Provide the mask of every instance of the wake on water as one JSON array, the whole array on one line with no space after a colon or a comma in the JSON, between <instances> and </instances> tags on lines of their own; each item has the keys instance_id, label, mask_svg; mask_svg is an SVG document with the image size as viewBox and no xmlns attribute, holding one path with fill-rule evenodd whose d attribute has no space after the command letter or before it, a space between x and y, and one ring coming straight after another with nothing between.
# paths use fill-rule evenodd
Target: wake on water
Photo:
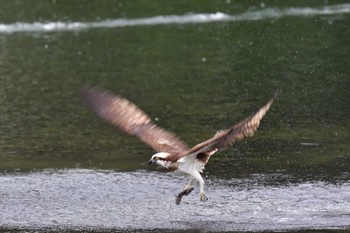
<instances>
[{"instance_id":1,"label":"wake on water","mask_svg":"<svg viewBox=\"0 0 350 233\"><path fill-rule=\"evenodd\" d=\"M192 24L216 22L235 21L252 21L270 19L277 19L292 16L301 16L306 17L327 15L344 14L350 13L350 3L330 6L318 7L313 8L309 7L301 8L292 7L288 8L264 8L259 10L246 12L235 15L231 15L220 12L212 13L193 13L182 15L167 15L155 16L147 18L122 19L110 19L93 22L35 22L31 23L23 22L18 22L10 24L0 24L0 33L5 34L23 32L43 32L66 31L72 31L85 30L97 28L113 28L139 26L149 26L175 24Z\"/></svg>"}]
</instances>

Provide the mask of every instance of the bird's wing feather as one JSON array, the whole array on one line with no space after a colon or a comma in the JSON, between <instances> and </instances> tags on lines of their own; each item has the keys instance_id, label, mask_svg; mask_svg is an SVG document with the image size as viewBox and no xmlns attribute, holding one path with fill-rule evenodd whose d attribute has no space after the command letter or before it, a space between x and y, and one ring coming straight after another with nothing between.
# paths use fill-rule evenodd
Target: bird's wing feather
<instances>
[{"instance_id":1,"label":"bird's wing feather","mask_svg":"<svg viewBox=\"0 0 350 233\"><path fill-rule=\"evenodd\" d=\"M278 96L281 90L278 90L270 100L262 107L255 113L246 118L240 122L234 125L230 128L226 130L217 132L215 136L203 142L198 144L191 148L188 154L195 154L211 152L217 149L223 149L231 144L244 138L245 137L252 137L259 126L261 120L265 115L269 109L273 102Z\"/></svg>"},{"instance_id":2,"label":"bird's wing feather","mask_svg":"<svg viewBox=\"0 0 350 233\"><path fill-rule=\"evenodd\" d=\"M117 127L124 132L130 135L137 137L158 152L165 152L178 154L182 154L188 151L188 146L175 135L159 127L153 123L148 115L135 105L126 99L112 94L108 92L101 91L96 88L86 88L82 90L81 94L86 105L101 118L105 121Z\"/></svg>"}]
</instances>

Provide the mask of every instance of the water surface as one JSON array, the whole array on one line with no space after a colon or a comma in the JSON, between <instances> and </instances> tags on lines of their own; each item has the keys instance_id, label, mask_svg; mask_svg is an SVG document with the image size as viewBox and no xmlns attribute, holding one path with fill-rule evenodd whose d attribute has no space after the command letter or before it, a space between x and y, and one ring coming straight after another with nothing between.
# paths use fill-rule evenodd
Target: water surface
<instances>
[{"instance_id":1,"label":"water surface","mask_svg":"<svg viewBox=\"0 0 350 233\"><path fill-rule=\"evenodd\" d=\"M21 0L0 2L0 144L1 202L7 210L1 213L1 225L9 228L42 229L49 227L108 229L144 229L142 223L150 230L163 227L167 229L194 229L201 226L210 230L286 230L315 229L320 230L349 228L348 209L350 150L349 94L350 90L350 5L345 1L322 2L318 1L277 1L261 2L239 1L140 1L136 4L128 1L48 1L37 3ZM257 110L278 87L284 90L266 116L254 137L240 142L212 157L204 175L208 183L209 202L199 204L197 194L192 194L170 217L165 214L174 210L173 196L187 183L183 179L159 172L157 168L148 166L147 161L154 152L136 139L124 135L99 120L82 105L78 93L83 86L96 86L113 91L133 101L148 113L161 126L177 134L190 145L195 145ZM122 219L117 210L119 205L126 217ZM113 193L123 193L124 186L130 198ZM140 214L131 212L137 207L141 210ZM138 218L140 223L130 222L131 218ZM162 224L157 228L157 217ZM188 213L182 216L178 211Z\"/></svg>"},{"instance_id":2,"label":"water surface","mask_svg":"<svg viewBox=\"0 0 350 233\"><path fill-rule=\"evenodd\" d=\"M75 169L73 170L46 170L42 172L33 172L29 174L13 174L0 176L2 198L0 202L2 209L0 216L0 224L8 228L15 227L34 229L54 229L58 227L81 230L88 229L161 229L165 230L174 229L194 229L208 231L257 231L315 229L339 229L349 227L350 217L350 183L346 182L339 185L330 184L325 182L307 182L299 184L281 185L269 185L280 175L276 174L268 176L256 174L244 179L208 179L207 193L210 198L208 202L203 203L199 201L198 186L188 197L184 197L181 205L175 206L175 195L187 181L176 176L157 172L138 171L134 172L116 172L104 170L89 170Z\"/></svg>"}]
</instances>

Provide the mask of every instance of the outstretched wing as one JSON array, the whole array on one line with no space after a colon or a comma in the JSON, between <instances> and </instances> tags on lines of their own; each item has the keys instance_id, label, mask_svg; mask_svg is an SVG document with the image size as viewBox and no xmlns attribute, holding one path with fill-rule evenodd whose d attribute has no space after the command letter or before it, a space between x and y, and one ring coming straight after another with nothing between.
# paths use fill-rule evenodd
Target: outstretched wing
<instances>
[{"instance_id":1,"label":"outstretched wing","mask_svg":"<svg viewBox=\"0 0 350 233\"><path fill-rule=\"evenodd\" d=\"M164 130L153 123L148 115L135 105L126 99L112 94L106 91L106 92L101 91L96 88L92 88L90 89L82 89L81 94L86 105L101 118L105 121L117 127L124 132L130 135L137 137L158 152L165 152L178 154L182 154L188 151L188 146L172 133Z\"/></svg>"},{"instance_id":2,"label":"outstretched wing","mask_svg":"<svg viewBox=\"0 0 350 233\"><path fill-rule=\"evenodd\" d=\"M215 136L203 142L198 144L189 150L188 155L195 153L196 154L209 154L219 149L223 149L231 144L244 138L245 137L252 137L259 126L261 120L265 115L269 109L273 102L278 96L281 90L278 90L270 100L262 107L256 112L230 128L226 130L217 132Z\"/></svg>"}]
</instances>

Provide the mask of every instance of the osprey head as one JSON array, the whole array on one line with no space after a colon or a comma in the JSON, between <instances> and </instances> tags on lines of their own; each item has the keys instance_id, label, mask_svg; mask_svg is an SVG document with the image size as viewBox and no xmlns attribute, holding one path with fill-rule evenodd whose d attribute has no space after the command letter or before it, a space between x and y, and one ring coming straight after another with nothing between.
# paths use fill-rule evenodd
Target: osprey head
<instances>
[{"instance_id":1,"label":"osprey head","mask_svg":"<svg viewBox=\"0 0 350 233\"><path fill-rule=\"evenodd\" d=\"M170 162L167 159L167 158L170 154L171 153L162 152L154 154L150 160L149 161L150 166L151 164L155 164L155 163L163 167L168 167Z\"/></svg>"}]
</instances>

